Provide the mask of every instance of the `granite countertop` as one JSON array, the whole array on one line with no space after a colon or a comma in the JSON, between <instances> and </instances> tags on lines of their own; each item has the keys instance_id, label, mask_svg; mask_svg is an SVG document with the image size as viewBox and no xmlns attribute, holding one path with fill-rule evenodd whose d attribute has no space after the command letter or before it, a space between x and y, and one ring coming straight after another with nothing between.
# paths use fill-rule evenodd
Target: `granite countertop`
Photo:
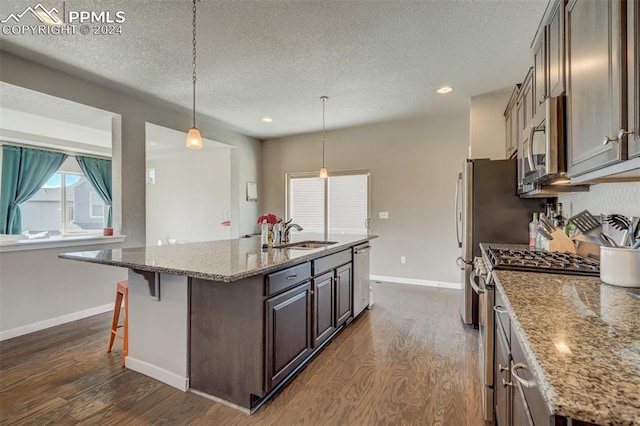
<instances>
[{"instance_id":1,"label":"granite countertop","mask_svg":"<svg viewBox=\"0 0 640 426\"><path fill-rule=\"evenodd\" d=\"M628 289L604 284L596 277L497 270L493 272L497 289L506 297L505 303L512 320L512 328L522 344L529 365L540 386L544 398L551 413L577 420L606 425L640 425L640 301L626 294ZM484 244L483 247L505 245Z\"/></svg>"},{"instance_id":2,"label":"granite countertop","mask_svg":"<svg viewBox=\"0 0 640 426\"><path fill-rule=\"evenodd\" d=\"M230 282L280 269L290 265L337 252L378 237L374 235L354 235L330 234L327 239L337 243L315 249L277 248L261 249L259 237L244 238L240 239L157 246L64 253L59 254L60 258L128 268L145 271L167 273L223 282ZM324 234L292 234L291 242L314 240L325 241Z\"/></svg>"}]
</instances>

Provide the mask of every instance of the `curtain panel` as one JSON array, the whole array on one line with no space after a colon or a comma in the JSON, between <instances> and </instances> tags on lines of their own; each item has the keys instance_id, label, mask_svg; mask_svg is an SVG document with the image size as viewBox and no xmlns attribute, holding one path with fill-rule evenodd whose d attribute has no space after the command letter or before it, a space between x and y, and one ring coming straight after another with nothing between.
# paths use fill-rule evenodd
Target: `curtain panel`
<instances>
[{"instance_id":1,"label":"curtain panel","mask_svg":"<svg viewBox=\"0 0 640 426\"><path fill-rule=\"evenodd\" d=\"M20 234L22 230L21 214L19 204L24 203L36 194L42 187L56 172L67 157L66 154L21 147L3 145L2 182L0 192L0 233L7 234Z\"/></svg>"},{"instance_id":2,"label":"curtain panel","mask_svg":"<svg viewBox=\"0 0 640 426\"><path fill-rule=\"evenodd\" d=\"M84 174L107 207L107 218L106 227L112 227L112 175L111 160L100 159L91 157L77 156L75 158Z\"/></svg>"}]
</instances>

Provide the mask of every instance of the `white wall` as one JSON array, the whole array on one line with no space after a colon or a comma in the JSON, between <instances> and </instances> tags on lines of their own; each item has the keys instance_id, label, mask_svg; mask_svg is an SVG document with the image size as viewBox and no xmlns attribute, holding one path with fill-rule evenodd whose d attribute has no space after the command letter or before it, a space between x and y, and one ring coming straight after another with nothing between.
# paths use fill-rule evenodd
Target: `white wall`
<instances>
[{"instance_id":1,"label":"white wall","mask_svg":"<svg viewBox=\"0 0 640 426\"><path fill-rule=\"evenodd\" d=\"M156 184L146 184L146 231L147 245L156 245L159 239L166 245L168 239L189 242L229 239L232 235L230 226L220 224L225 220L230 220L231 204L231 148L212 148L206 147L200 150L186 150L147 157L147 168L155 168Z\"/></svg>"},{"instance_id":2,"label":"white wall","mask_svg":"<svg viewBox=\"0 0 640 426\"><path fill-rule=\"evenodd\" d=\"M469 158L478 159L478 158L505 159L505 144L506 140L504 112L514 87L508 87L503 89L475 96L471 98L470 114L470 141Z\"/></svg>"},{"instance_id":3,"label":"white wall","mask_svg":"<svg viewBox=\"0 0 640 426\"><path fill-rule=\"evenodd\" d=\"M454 205L454 193L457 176L467 155L469 139L469 113L467 109L452 114L330 131L326 133L326 165L329 170L371 169L372 209L371 233L379 235L379 239L374 240L371 261L371 275L459 284L460 275L454 259L460 254L455 240ZM263 146L263 170L259 194L264 201L262 213L270 212L285 217L285 172L318 171L322 164L321 134L315 133L264 141ZM389 211L390 219L380 220L377 214L382 211ZM407 264L400 264L400 256L406 256Z\"/></svg>"}]
</instances>

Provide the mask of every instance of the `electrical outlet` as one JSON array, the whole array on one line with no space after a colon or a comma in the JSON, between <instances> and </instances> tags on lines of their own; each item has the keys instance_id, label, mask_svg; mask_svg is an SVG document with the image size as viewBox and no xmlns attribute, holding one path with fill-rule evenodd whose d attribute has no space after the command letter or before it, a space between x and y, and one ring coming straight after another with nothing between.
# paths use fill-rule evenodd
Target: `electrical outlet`
<instances>
[{"instance_id":1,"label":"electrical outlet","mask_svg":"<svg viewBox=\"0 0 640 426\"><path fill-rule=\"evenodd\" d=\"M400 260L401 262L401 264L406 264L406 258L405 256L401 256Z\"/></svg>"},{"instance_id":2,"label":"electrical outlet","mask_svg":"<svg viewBox=\"0 0 640 426\"><path fill-rule=\"evenodd\" d=\"M379 212L379 218L382 219L389 219L389 212Z\"/></svg>"}]
</instances>

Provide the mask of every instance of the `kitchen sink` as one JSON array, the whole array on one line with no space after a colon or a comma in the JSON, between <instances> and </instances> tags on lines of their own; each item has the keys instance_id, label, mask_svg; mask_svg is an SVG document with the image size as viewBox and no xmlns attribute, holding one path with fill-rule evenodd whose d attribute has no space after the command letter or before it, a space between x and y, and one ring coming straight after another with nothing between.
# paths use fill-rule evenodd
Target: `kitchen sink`
<instances>
[{"instance_id":1,"label":"kitchen sink","mask_svg":"<svg viewBox=\"0 0 640 426\"><path fill-rule=\"evenodd\" d=\"M312 249L321 248L329 245L336 244L336 242L330 241L302 241L300 242L291 243L279 246L278 248L304 249Z\"/></svg>"}]
</instances>

